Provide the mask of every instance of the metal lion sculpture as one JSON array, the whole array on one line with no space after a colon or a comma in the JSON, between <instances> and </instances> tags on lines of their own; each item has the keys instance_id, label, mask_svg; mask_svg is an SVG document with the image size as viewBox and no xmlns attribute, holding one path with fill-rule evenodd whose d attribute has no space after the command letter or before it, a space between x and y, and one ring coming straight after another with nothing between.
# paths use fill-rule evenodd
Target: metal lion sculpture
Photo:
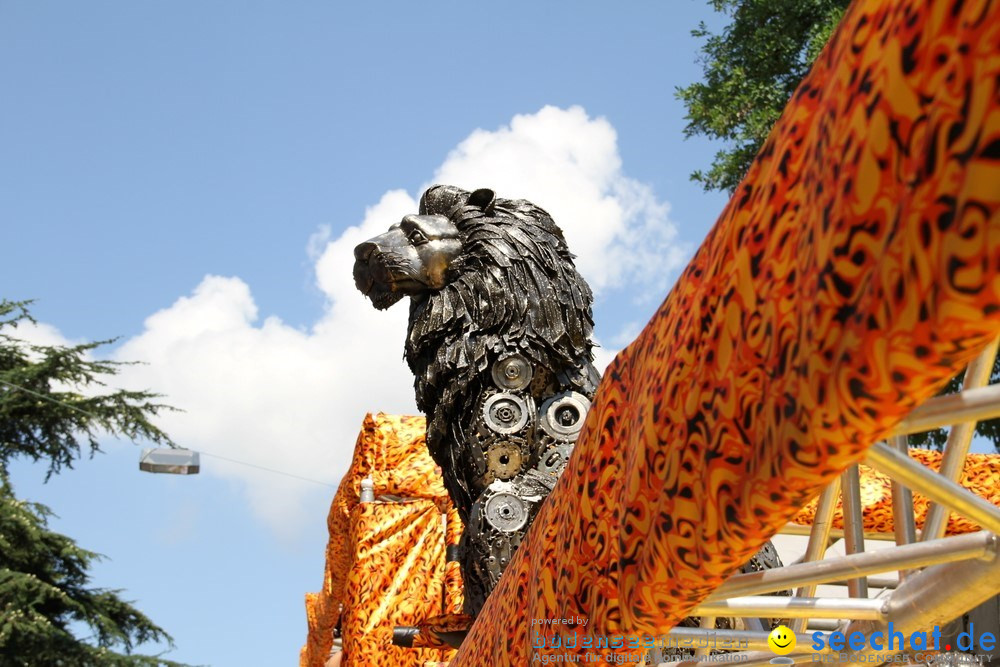
<instances>
[{"instance_id":1,"label":"metal lion sculpture","mask_svg":"<svg viewBox=\"0 0 1000 667\"><path fill-rule=\"evenodd\" d=\"M442 185L429 188L421 198L418 215L408 215L383 234L356 246L355 285L381 310L407 296L411 298L405 357L414 374L417 406L427 415L427 444L465 526L461 556L466 613L477 614L566 463L601 376L592 365L592 292L576 269L562 232L545 211L525 200L498 199L486 188L470 192Z\"/></svg>"},{"instance_id":2,"label":"metal lion sculpture","mask_svg":"<svg viewBox=\"0 0 1000 667\"><path fill-rule=\"evenodd\" d=\"M386 232L355 247L354 279L358 288L379 309L386 309L408 295L410 308L405 357L415 376L416 403L427 418L427 447L442 470L447 489L465 525L460 560L465 590L465 613L477 615L566 464L601 377L592 364L592 291L577 271L561 230L544 210L525 200L498 199L489 188L470 192L451 186L435 185L422 194L418 215L408 215ZM752 571L780 563L770 544L744 568Z\"/></svg>"}]
</instances>

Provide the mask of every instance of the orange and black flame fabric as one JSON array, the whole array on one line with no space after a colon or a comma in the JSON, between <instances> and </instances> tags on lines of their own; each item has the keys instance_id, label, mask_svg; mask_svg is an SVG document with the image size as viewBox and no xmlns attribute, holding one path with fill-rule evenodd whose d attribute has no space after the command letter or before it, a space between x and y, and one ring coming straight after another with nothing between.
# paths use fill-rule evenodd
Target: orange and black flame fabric
<instances>
[{"instance_id":1,"label":"orange and black flame fabric","mask_svg":"<svg viewBox=\"0 0 1000 667\"><path fill-rule=\"evenodd\" d=\"M457 545L462 527L443 486L441 475L426 449L424 417L366 416L356 446L351 466L337 490L328 518L329 536L323 590L306 596L308 638L299 656L302 667L322 667L329 657L335 627L339 626L344 650L343 667L377 666L419 667L426 661L449 660L454 653L452 649L396 647L390 644L395 626L415 626L435 617L462 611L461 580L456 576L457 563L447 561L447 545ZM372 478L375 502L359 503L361 480Z\"/></svg>"},{"instance_id":2,"label":"orange and black flame fabric","mask_svg":"<svg viewBox=\"0 0 1000 667\"><path fill-rule=\"evenodd\" d=\"M346 654L344 665L383 665L391 667L445 663L456 653L440 640L438 634L467 629L472 621L462 613L461 581L456 560L446 561L445 544L457 544L462 531L425 446L423 417L380 415L365 417L351 468L334 498L329 517L329 540L323 591L307 595L309 635L300 657L302 666L322 666L330 652L333 628L339 625ZM861 491L865 531L893 532L890 479L866 466L861 466ZM1000 455L970 454L960 484L1000 506ZM421 629L411 649L391 647L388 640L395 625L409 625ZM940 467L941 452L913 449L910 456L936 471ZM953 514L947 529L948 535L979 530L977 525ZM359 504L360 479L372 477L377 501ZM810 525L817 507L814 499L790 519L794 523ZM929 504L925 496L914 495L915 523L922 525ZM842 511L838 507L833 526L842 528Z\"/></svg>"},{"instance_id":3,"label":"orange and black flame fabric","mask_svg":"<svg viewBox=\"0 0 1000 667\"><path fill-rule=\"evenodd\" d=\"M728 206L645 330L609 366L571 460L452 664L456 667L530 665L536 653L593 653L593 649L532 649L534 622L585 619L575 632L598 636L660 636L676 624L827 484L920 402L930 397L1000 331L1000 0L865 0L855 2L793 97Z\"/></svg>"},{"instance_id":4,"label":"orange and black flame fabric","mask_svg":"<svg viewBox=\"0 0 1000 667\"><path fill-rule=\"evenodd\" d=\"M866 532L891 534L894 530L891 496L891 478L865 465L859 465L863 526ZM1000 454L969 454L966 460L962 475L958 482L964 487L1000 507ZM951 512L946 528L946 535L962 534L981 530L976 522ZM914 448L910 450L910 457L936 472L940 469L942 456L938 451ZM915 522L918 529L922 528L931 503L927 497L914 492L913 501ZM818 498L811 501L790 520L793 524L812 525L818 503ZM842 504L838 503L832 521L832 528L843 529L843 515Z\"/></svg>"}]
</instances>

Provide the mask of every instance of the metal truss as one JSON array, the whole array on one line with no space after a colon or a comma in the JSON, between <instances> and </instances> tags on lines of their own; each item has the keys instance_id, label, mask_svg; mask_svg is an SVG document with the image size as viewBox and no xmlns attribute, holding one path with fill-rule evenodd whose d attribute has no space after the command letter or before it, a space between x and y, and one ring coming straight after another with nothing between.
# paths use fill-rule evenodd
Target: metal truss
<instances>
[{"instance_id":1,"label":"metal truss","mask_svg":"<svg viewBox=\"0 0 1000 667\"><path fill-rule=\"evenodd\" d=\"M709 620L699 628L675 628L667 637L680 645L698 647L692 660L658 663L662 666L775 665L775 655L767 649L767 631L712 629L716 617L788 619L799 643L795 653L777 660L785 664L808 663L821 659L812 648L814 631L862 632L867 635L888 630L888 624L905 635L945 624L1000 593L1000 509L958 484L977 421L1000 416L1000 385L987 385L997 350L996 341L968 366L961 392L928 400L899 424L888 440L871 446L864 462L892 479L892 507L895 535L864 533L858 467L853 465L821 493L812 527L790 526L783 533L809 536L805 554L799 562L772 570L734 575L691 613ZM951 425L938 473L909 458L906 435ZM890 660L901 652L866 648L834 652L854 662L871 665ZM951 512L979 523L981 532L944 537ZM932 501L923 529L916 531L912 493L920 493ZM729 640L746 650L730 653L725 662L709 654L710 647ZM816 597L819 584L847 585L848 597ZM865 553L864 539L895 540L895 546ZM844 538L846 556L824 558L832 540ZM844 529L832 530L832 522L838 499L843 499ZM794 596L764 595L795 588ZM822 653L832 653L826 640ZM873 598L869 592L881 589Z\"/></svg>"}]
</instances>

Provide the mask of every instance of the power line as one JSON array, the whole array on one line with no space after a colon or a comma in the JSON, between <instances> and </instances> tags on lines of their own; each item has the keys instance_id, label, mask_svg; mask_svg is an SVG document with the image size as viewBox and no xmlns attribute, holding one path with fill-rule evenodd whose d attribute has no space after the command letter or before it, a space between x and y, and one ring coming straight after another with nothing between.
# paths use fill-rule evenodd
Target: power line
<instances>
[{"instance_id":1,"label":"power line","mask_svg":"<svg viewBox=\"0 0 1000 667\"><path fill-rule=\"evenodd\" d=\"M219 459L238 464L289 477L333 488L337 488L335 485L294 474L243 461L238 460L216 454L206 452L199 450L195 450L201 455Z\"/></svg>"},{"instance_id":2,"label":"power line","mask_svg":"<svg viewBox=\"0 0 1000 667\"><path fill-rule=\"evenodd\" d=\"M332 488L337 488L335 485L268 467L199 450L190 450L195 451L201 455L219 459L268 472ZM22 391L41 399L79 412L99 421L103 421L103 418L89 411L33 390L1 379L0 383L13 389Z\"/></svg>"}]
</instances>

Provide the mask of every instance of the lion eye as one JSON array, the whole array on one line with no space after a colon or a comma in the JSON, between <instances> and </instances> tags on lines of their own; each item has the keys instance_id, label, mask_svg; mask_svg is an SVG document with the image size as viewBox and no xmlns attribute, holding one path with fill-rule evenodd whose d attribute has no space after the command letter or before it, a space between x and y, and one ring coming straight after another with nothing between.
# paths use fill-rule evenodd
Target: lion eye
<instances>
[{"instance_id":1,"label":"lion eye","mask_svg":"<svg viewBox=\"0 0 1000 667\"><path fill-rule=\"evenodd\" d=\"M419 245L430 242L426 236L419 228L414 228L408 233L407 238L411 244L415 245Z\"/></svg>"}]
</instances>

